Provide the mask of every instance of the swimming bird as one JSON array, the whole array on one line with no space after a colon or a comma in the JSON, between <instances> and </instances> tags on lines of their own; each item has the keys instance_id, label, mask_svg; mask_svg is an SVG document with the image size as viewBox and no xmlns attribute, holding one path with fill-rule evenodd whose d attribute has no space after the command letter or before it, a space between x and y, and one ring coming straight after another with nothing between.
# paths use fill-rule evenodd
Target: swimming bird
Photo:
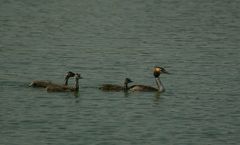
<instances>
[{"instance_id":1,"label":"swimming bird","mask_svg":"<svg viewBox=\"0 0 240 145\"><path fill-rule=\"evenodd\" d=\"M108 84L104 84L100 87L98 88L104 91L127 91L129 89L128 84L134 81L130 80L132 79L126 78L125 77L124 84L123 86L119 85Z\"/></svg>"},{"instance_id":2,"label":"swimming bird","mask_svg":"<svg viewBox=\"0 0 240 145\"><path fill-rule=\"evenodd\" d=\"M74 73L70 71L65 75L65 84L63 84L67 86L68 84L69 77L70 78L75 76L75 73Z\"/></svg>"},{"instance_id":3,"label":"swimming bird","mask_svg":"<svg viewBox=\"0 0 240 145\"><path fill-rule=\"evenodd\" d=\"M152 92L150 91L164 92L165 90L165 89L159 77L161 73L162 74L169 74L169 72L168 72L162 67L154 67L153 75L154 75L157 86L157 88L149 86L143 85L136 85L130 86L129 91L137 91Z\"/></svg>"},{"instance_id":4,"label":"swimming bird","mask_svg":"<svg viewBox=\"0 0 240 145\"><path fill-rule=\"evenodd\" d=\"M40 87L45 88L50 85L59 85L61 84L57 84L50 82L52 81L44 80L36 80L32 81L29 85L31 87ZM74 75L76 74L70 71L65 75L65 81L64 85L66 85L67 87L68 83L69 78L76 76Z\"/></svg>"},{"instance_id":5,"label":"swimming bird","mask_svg":"<svg viewBox=\"0 0 240 145\"><path fill-rule=\"evenodd\" d=\"M79 91L79 79L82 79L81 75L77 73L75 75L75 86L72 87L63 85L62 86L56 85L50 85L46 87L46 90L49 92L75 92Z\"/></svg>"}]
</instances>

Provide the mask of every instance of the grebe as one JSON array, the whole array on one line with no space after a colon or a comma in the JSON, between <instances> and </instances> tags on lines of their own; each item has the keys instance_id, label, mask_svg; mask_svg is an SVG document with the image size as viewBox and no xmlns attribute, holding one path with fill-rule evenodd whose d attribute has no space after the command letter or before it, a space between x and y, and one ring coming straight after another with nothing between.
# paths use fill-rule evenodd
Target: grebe
<instances>
[{"instance_id":1,"label":"grebe","mask_svg":"<svg viewBox=\"0 0 240 145\"><path fill-rule=\"evenodd\" d=\"M129 89L128 84L129 83L133 82L131 79L127 78L125 78L124 85L123 86L110 84L103 84L99 89L103 90L104 91L127 91Z\"/></svg>"},{"instance_id":2,"label":"grebe","mask_svg":"<svg viewBox=\"0 0 240 145\"><path fill-rule=\"evenodd\" d=\"M31 87L40 87L45 88L50 85L59 85L61 84L57 84L50 82L52 81L44 80L36 80L32 81L29 85ZM69 71L65 76L65 81L64 85L68 86L66 85L68 85L68 81L70 77L74 77L75 75L73 72Z\"/></svg>"},{"instance_id":3,"label":"grebe","mask_svg":"<svg viewBox=\"0 0 240 145\"><path fill-rule=\"evenodd\" d=\"M162 67L154 67L153 75L154 75L157 86L157 88L149 86L141 85L136 85L130 86L129 91L143 91L148 92L153 91L164 92L165 90L165 89L161 81L160 80L159 76L161 75L159 74L169 74L169 72L168 72Z\"/></svg>"},{"instance_id":4,"label":"grebe","mask_svg":"<svg viewBox=\"0 0 240 145\"><path fill-rule=\"evenodd\" d=\"M67 86L68 84L69 77L70 78L75 76L75 73L74 73L70 71L65 75L65 84L63 85Z\"/></svg>"},{"instance_id":5,"label":"grebe","mask_svg":"<svg viewBox=\"0 0 240 145\"><path fill-rule=\"evenodd\" d=\"M75 92L79 91L79 79L81 79L83 78L79 75L81 74L76 73L75 76L75 86L73 87L62 85L63 86L55 85L50 85L46 87L46 90L49 92Z\"/></svg>"}]
</instances>

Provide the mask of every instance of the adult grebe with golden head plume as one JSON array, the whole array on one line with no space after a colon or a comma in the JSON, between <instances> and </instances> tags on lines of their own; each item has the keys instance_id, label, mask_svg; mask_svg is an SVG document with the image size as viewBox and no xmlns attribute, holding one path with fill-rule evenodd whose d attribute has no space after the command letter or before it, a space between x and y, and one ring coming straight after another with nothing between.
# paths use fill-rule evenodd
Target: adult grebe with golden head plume
<instances>
[{"instance_id":1,"label":"adult grebe with golden head plume","mask_svg":"<svg viewBox=\"0 0 240 145\"><path fill-rule=\"evenodd\" d=\"M104 84L100 87L98 88L104 91L127 91L129 89L128 84L134 81L130 80L132 79L126 78L125 77L124 84L123 86L110 84Z\"/></svg>"},{"instance_id":2,"label":"adult grebe with golden head plume","mask_svg":"<svg viewBox=\"0 0 240 145\"><path fill-rule=\"evenodd\" d=\"M143 85L136 85L130 86L129 90L132 91L143 91L147 92L152 91L164 92L165 90L165 89L159 77L161 73L162 74L169 74L168 70L167 72L163 67L159 67L157 66L155 67L154 67L153 71L153 75L154 75L157 86L157 88L149 86Z\"/></svg>"}]
</instances>

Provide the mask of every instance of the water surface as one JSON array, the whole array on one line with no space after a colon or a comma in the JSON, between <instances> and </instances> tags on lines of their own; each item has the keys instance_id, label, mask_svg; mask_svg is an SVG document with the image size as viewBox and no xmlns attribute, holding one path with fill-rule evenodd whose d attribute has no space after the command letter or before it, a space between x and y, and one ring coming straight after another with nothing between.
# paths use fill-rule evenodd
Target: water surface
<instances>
[{"instance_id":1,"label":"water surface","mask_svg":"<svg viewBox=\"0 0 240 145\"><path fill-rule=\"evenodd\" d=\"M240 51L239 47L240 5L238 1L214 0L191 1L187 0L151 0L145 1L141 0L121 1L117 0L107 1L91 0L73 1L57 0L59 1L2 0L0 6L0 138L0 144L9 145L17 144L32 145L53 144L59 145L74 144L111 145L115 144L150 145L196 145L235 145L239 143L240 126L239 71L239 61ZM131 78L135 84L155 85L151 68L156 65L164 66L172 74L160 76L167 91L159 95L155 93L142 93L102 92L96 88L104 83L122 84L125 77ZM62 84L64 75L68 70L80 73L85 78L80 81L80 91L77 97L70 93L47 93L44 89L28 88L28 83L35 79L48 79ZM73 78L69 85L75 84Z\"/></svg>"}]
</instances>

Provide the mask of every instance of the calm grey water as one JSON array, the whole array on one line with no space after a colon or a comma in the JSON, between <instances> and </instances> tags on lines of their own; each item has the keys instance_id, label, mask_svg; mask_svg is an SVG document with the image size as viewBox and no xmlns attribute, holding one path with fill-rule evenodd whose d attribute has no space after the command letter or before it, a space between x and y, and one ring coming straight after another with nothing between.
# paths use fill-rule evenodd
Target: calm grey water
<instances>
[{"instance_id":1,"label":"calm grey water","mask_svg":"<svg viewBox=\"0 0 240 145\"><path fill-rule=\"evenodd\" d=\"M69 1L65 0L44 0L40 1L26 0L0 0L0 145L7 145L114 145L235 145L240 143L240 86L239 67L240 59L240 2L232 0L203 0L199 1L181 0L131 0L127 1L119 0L104 1L94 0ZM154 93L142 93L102 92L96 88L104 83L122 84L125 77L131 78L135 84L155 85L151 68L156 65L164 66L172 74L160 76L166 88L166 92L159 95ZM44 89L28 88L28 83L36 79L44 79L62 83L64 75L68 71L79 72L85 78L80 81L80 91L77 97L70 93L47 93ZM69 84L74 84L73 78Z\"/></svg>"}]
</instances>

